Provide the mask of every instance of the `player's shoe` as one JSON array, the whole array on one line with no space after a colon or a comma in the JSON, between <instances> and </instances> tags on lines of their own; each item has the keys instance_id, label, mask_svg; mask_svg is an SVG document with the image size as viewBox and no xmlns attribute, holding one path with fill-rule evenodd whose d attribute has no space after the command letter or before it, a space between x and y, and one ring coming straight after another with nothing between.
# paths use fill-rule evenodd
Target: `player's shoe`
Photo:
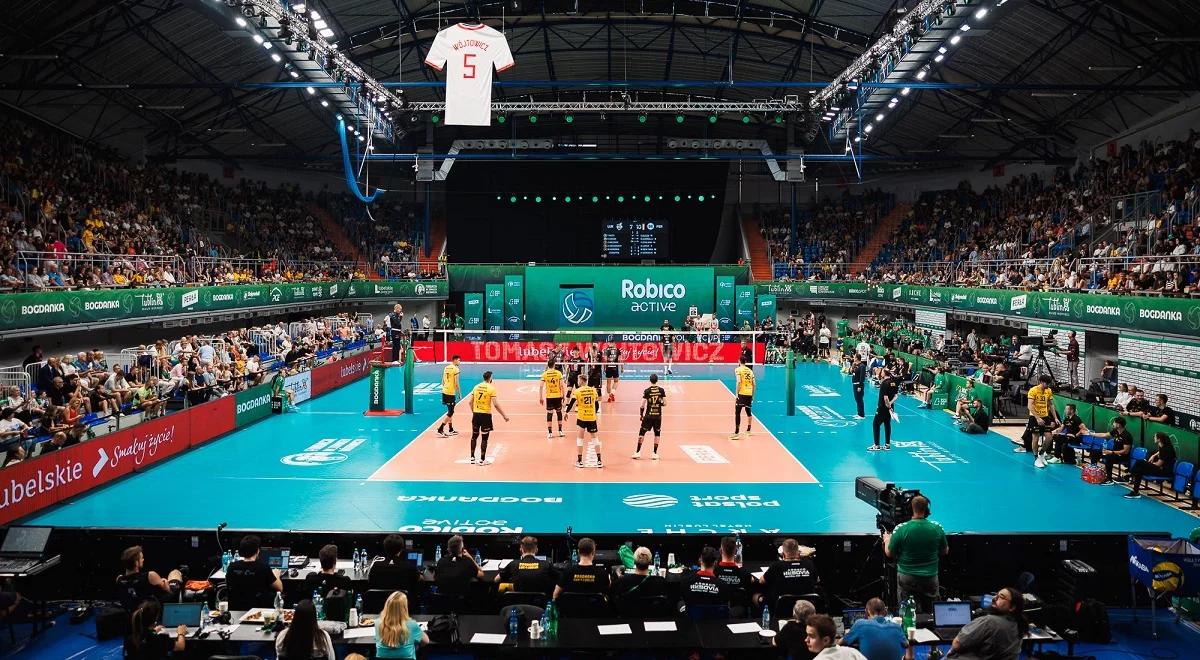
<instances>
[{"instance_id":1,"label":"player's shoe","mask_svg":"<svg viewBox=\"0 0 1200 660\"><path fill-rule=\"evenodd\" d=\"M449 435L443 431L439 430L438 432L437 430L437 436L440 437L444 438L449 437Z\"/></svg>"},{"instance_id":2,"label":"player's shoe","mask_svg":"<svg viewBox=\"0 0 1200 660\"><path fill-rule=\"evenodd\" d=\"M640 449L639 451L635 451L632 455L632 459L640 459L641 454Z\"/></svg>"},{"instance_id":3,"label":"player's shoe","mask_svg":"<svg viewBox=\"0 0 1200 660\"><path fill-rule=\"evenodd\" d=\"M748 439L752 437L752 433L750 430L746 430L744 434L744 439Z\"/></svg>"},{"instance_id":4,"label":"player's shoe","mask_svg":"<svg viewBox=\"0 0 1200 660\"><path fill-rule=\"evenodd\" d=\"M730 435L729 438L731 440L738 440L742 439L740 434L735 432L735 433Z\"/></svg>"},{"instance_id":5,"label":"player's shoe","mask_svg":"<svg viewBox=\"0 0 1200 660\"><path fill-rule=\"evenodd\" d=\"M884 446L884 450L886 451L890 451L891 449L891 447L890 442L886 442Z\"/></svg>"},{"instance_id":6,"label":"player's shoe","mask_svg":"<svg viewBox=\"0 0 1200 660\"><path fill-rule=\"evenodd\" d=\"M563 430L561 429L559 429L558 433L558 437L565 437L565 434Z\"/></svg>"},{"instance_id":7,"label":"player's shoe","mask_svg":"<svg viewBox=\"0 0 1200 660\"><path fill-rule=\"evenodd\" d=\"M869 451L877 452L882 450L882 448L878 445L872 445L867 448L868 452Z\"/></svg>"},{"instance_id":8,"label":"player's shoe","mask_svg":"<svg viewBox=\"0 0 1200 660\"><path fill-rule=\"evenodd\" d=\"M615 402L615 395L611 393L608 396L607 401L611 403L611 402Z\"/></svg>"},{"instance_id":9,"label":"player's shoe","mask_svg":"<svg viewBox=\"0 0 1200 660\"><path fill-rule=\"evenodd\" d=\"M576 468L584 468L585 464L581 461L577 461L575 465Z\"/></svg>"},{"instance_id":10,"label":"player's shoe","mask_svg":"<svg viewBox=\"0 0 1200 660\"><path fill-rule=\"evenodd\" d=\"M471 456L469 462L470 464L474 465L476 462L476 460L474 456Z\"/></svg>"},{"instance_id":11,"label":"player's shoe","mask_svg":"<svg viewBox=\"0 0 1200 660\"><path fill-rule=\"evenodd\" d=\"M651 457L651 459L656 461L659 460L659 454L656 452L654 452Z\"/></svg>"},{"instance_id":12,"label":"player's shoe","mask_svg":"<svg viewBox=\"0 0 1200 660\"><path fill-rule=\"evenodd\" d=\"M595 467L599 469L603 468L603 465L601 461L597 460Z\"/></svg>"},{"instance_id":13,"label":"player's shoe","mask_svg":"<svg viewBox=\"0 0 1200 660\"><path fill-rule=\"evenodd\" d=\"M478 462L478 465L482 466L486 465L490 465L493 461L495 459L491 460L481 458Z\"/></svg>"},{"instance_id":14,"label":"player's shoe","mask_svg":"<svg viewBox=\"0 0 1200 660\"><path fill-rule=\"evenodd\" d=\"M458 434L460 433L455 430L452 429L447 432L448 436L455 436L460 435Z\"/></svg>"},{"instance_id":15,"label":"player's shoe","mask_svg":"<svg viewBox=\"0 0 1200 660\"><path fill-rule=\"evenodd\" d=\"M552 439L554 436L552 432L548 431L547 435L547 439Z\"/></svg>"}]
</instances>

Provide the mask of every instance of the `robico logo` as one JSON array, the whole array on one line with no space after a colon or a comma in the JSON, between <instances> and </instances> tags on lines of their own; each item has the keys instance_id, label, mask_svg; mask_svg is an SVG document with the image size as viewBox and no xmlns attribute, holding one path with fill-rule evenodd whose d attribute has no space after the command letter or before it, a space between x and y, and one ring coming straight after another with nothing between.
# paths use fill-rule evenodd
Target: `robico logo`
<instances>
[{"instance_id":1,"label":"robico logo","mask_svg":"<svg viewBox=\"0 0 1200 660\"><path fill-rule=\"evenodd\" d=\"M89 301L84 303L84 310L89 311L97 310L120 309L120 300L106 300L104 301Z\"/></svg>"},{"instance_id":2,"label":"robico logo","mask_svg":"<svg viewBox=\"0 0 1200 660\"><path fill-rule=\"evenodd\" d=\"M186 309L196 304L199 300L199 290L193 290L185 293L181 296L181 306Z\"/></svg>"},{"instance_id":3,"label":"robico logo","mask_svg":"<svg viewBox=\"0 0 1200 660\"><path fill-rule=\"evenodd\" d=\"M630 310L634 312L675 312L677 308L676 302L662 302L661 299L682 299L686 297L687 293L686 287L680 283L655 283L650 278L646 278L645 282L637 282L627 279L622 280L621 287L621 298L626 299L631 299Z\"/></svg>"},{"instance_id":4,"label":"robico logo","mask_svg":"<svg viewBox=\"0 0 1200 660\"><path fill-rule=\"evenodd\" d=\"M623 503L630 507L639 508L656 509L673 507L678 503L678 499L669 495L651 494L640 494L636 495L631 495L623 498Z\"/></svg>"},{"instance_id":5,"label":"robico logo","mask_svg":"<svg viewBox=\"0 0 1200 660\"><path fill-rule=\"evenodd\" d=\"M314 443L301 452L284 456L280 460L285 465L300 467L309 467L334 464L347 460L348 454L365 442L365 438L345 439L326 438Z\"/></svg>"},{"instance_id":6,"label":"robico logo","mask_svg":"<svg viewBox=\"0 0 1200 660\"><path fill-rule=\"evenodd\" d=\"M1025 293L1018 296L1014 296L1010 301L1010 311L1017 311L1025 309L1028 301L1028 297Z\"/></svg>"},{"instance_id":7,"label":"robico logo","mask_svg":"<svg viewBox=\"0 0 1200 660\"><path fill-rule=\"evenodd\" d=\"M244 402L236 406L235 414L240 415L258 408L258 407L270 404L271 395L267 393Z\"/></svg>"},{"instance_id":8,"label":"robico logo","mask_svg":"<svg viewBox=\"0 0 1200 660\"><path fill-rule=\"evenodd\" d=\"M591 320L594 314L594 303L591 297L585 293L579 291L575 291L568 294L563 298L561 311L564 319L569 323L576 325L584 324Z\"/></svg>"}]
</instances>

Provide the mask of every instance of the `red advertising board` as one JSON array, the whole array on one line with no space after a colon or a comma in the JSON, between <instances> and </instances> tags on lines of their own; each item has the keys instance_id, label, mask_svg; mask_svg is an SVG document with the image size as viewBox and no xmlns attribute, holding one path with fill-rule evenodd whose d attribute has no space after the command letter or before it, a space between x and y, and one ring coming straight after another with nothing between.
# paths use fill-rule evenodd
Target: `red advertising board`
<instances>
[{"instance_id":1,"label":"red advertising board","mask_svg":"<svg viewBox=\"0 0 1200 660\"><path fill-rule=\"evenodd\" d=\"M203 405L189 409L190 415L190 446L194 447L209 441L235 429L235 397L231 395L224 397Z\"/></svg>"},{"instance_id":2,"label":"red advertising board","mask_svg":"<svg viewBox=\"0 0 1200 660\"><path fill-rule=\"evenodd\" d=\"M447 361L450 356L458 355L466 362L532 362L545 360L556 345L552 342L520 341L488 341L476 342L455 341L446 343L434 342L426 352L418 345L417 358L428 361ZM673 361L678 364L692 363L736 364L740 356L742 346L738 343L702 343L680 342L675 344ZM664 362L661 342L614 342L621 352L621 361L632 364ZM754 361L761 364L764 360L765 346L760 343L753 347ZM570 343L570 347L579 346L583 348L586 344Z\"/></svg>"},{"instance_id":3,"label":"red advertising board","mask_svg":"<svg viewBox=\"0 0 1200 660\"><path fill-rule=\"evenodd\" d=\"M353 381L367 376L370 362L379 357L377 352L366 352L341 360L321 365L313 370L311 378L311 396L318 396Z\"/></svg>"}]
</instances>

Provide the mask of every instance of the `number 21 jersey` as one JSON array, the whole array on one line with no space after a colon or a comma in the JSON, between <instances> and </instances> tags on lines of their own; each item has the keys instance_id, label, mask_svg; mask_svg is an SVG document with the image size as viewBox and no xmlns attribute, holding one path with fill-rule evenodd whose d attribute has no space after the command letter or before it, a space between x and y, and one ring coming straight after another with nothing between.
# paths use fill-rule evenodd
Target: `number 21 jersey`
<instances>
[{"instance_id":1,"label":"number 21 jersey","mask_svg":"<svg viewBox=\"0 0 1200 660\"><path fill-rule=\"evenodd\" d=\"M489 126L493 67L499 72L512 67L514 62L509 46L503 34L487 25L466 25L459 23L440 31L436 36L425 59L426 64L440 71L446 70L446 103L445 124L450 125Z\"/></svg>"}]
</instances>

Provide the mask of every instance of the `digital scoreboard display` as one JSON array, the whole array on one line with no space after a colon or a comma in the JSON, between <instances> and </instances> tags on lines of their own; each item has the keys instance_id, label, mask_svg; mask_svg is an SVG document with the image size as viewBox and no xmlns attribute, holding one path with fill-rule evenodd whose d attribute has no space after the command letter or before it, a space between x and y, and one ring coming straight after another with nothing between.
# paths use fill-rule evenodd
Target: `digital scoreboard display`
<instances>
[{"instance_id":1,"label":"digital scoreboard display","mask_svg":"<svg viewBox=\"0 0 1200 660\"><path fill-rule=\"evenodd\" d=\"M603 254L606 258L619 259L669 258L669 238L666 220L625 220L603 220L602 225L602 242Z\"/></svg>"}]
</instances>

